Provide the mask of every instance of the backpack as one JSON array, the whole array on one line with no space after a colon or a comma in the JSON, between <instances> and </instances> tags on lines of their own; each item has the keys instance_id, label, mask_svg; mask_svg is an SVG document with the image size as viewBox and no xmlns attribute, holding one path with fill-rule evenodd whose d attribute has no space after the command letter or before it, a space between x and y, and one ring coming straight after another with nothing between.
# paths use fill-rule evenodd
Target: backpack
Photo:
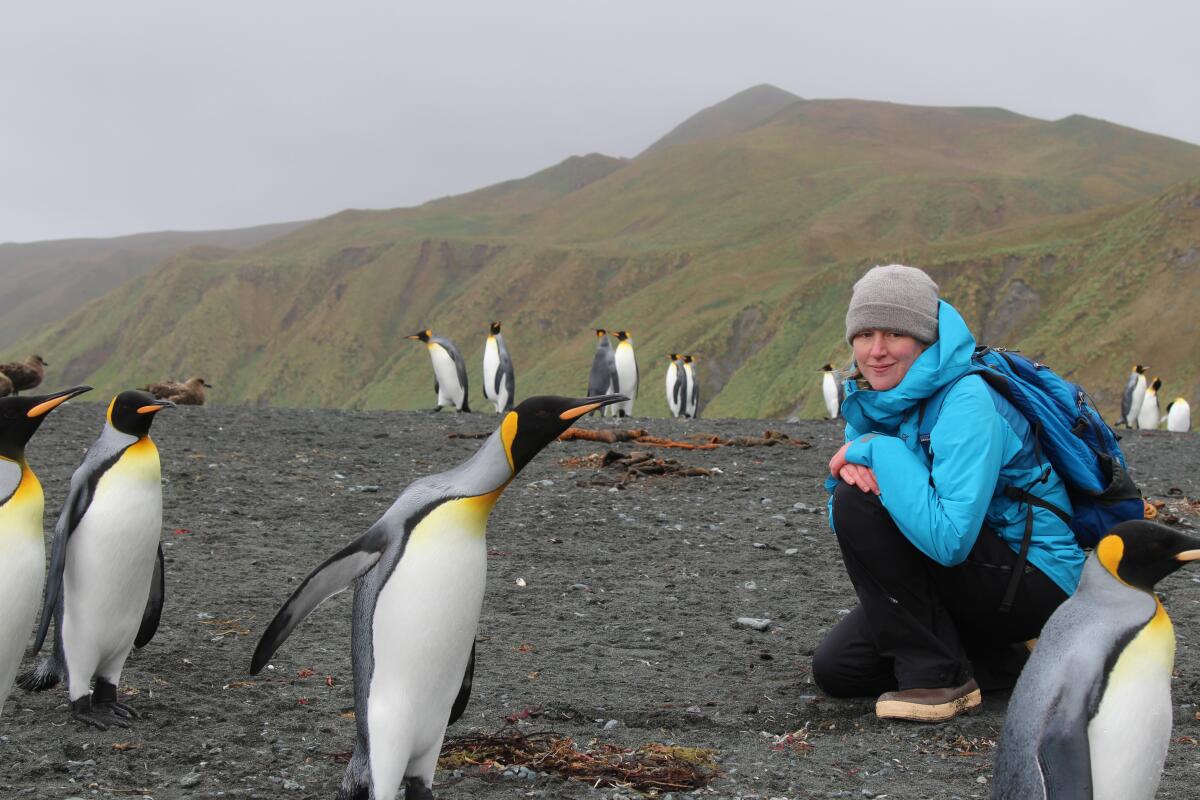
<instances>
[{"instance_id":1,"label":"backpack","mask_svg":"<svg viewBox=\"0 0 1200 800\"><path fill-rule=\"evenodd\" d=\"M1142 494L1129 475L1116 435L1096 410L1087 393L1078 385L1066 380L1045 365L1012 351L979 346L972 355L970 374L978 374L1028 421L1034 435L1036 456L1046 467L1040 478L1028 487L1006 487L1006 495L1029 508L1015 578L1023 571L1031 537L1034 505L1051 511L1068 524L1081 548L1091 548L1119 522L1144 518ZM919 442L930 456L930 435L945 395L957 380L944 387L922 404L918 426ZM1064 482L1073 506L1073 515L1033 494L1030 490L1049 479L1051 467ZM1012 596L1008 596L1005 605L1011 605ZM1010 594L1015 594L1015 580Z\"/></svg>"}]
</instances>

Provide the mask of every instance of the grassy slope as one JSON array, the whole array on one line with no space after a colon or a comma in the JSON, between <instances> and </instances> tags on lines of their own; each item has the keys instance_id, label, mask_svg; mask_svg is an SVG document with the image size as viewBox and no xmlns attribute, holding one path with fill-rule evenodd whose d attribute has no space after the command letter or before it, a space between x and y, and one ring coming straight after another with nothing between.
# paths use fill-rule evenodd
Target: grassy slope
<instances>
[{"instance_id":1,"label":"grassy slope","mask_svg":"<svg viewBox=\"0 0 1200 800\"><path fill-rule=\"evenodd\" d=\"M583 392L594 340L591 327L625 327L633 330L644 378L638 413L666 414L662 385L667 351L696 352L709 415L821 414L815 369L827 360L845 360L842 321L851 283L869 265L897 260L926 265L979 331L1040 354L1108 399L1135 358L1161 366L1169 387L1197 389L1196 359L1170 336L1196 322L1174 303L1197 295L1194 242L1199 240L1194 182L1155 201L1173 182L1200 174L1200 148L1085 118L1043 122L995 109L931 109L852 101L795 101L751 129L712 124L709 136L656 148L629 162L596 155L573 159L524 179L410 209L342 212L235 257L197 252L164 265L152 278L124 286L16 349L46 353L62 383L86 379L106 391L169 375L204 374L213 381L215 401L414 408L432 404L431 370L424 349L400 337L424 326L456 341L468 359L474 408L485 407L477 382L487 321L501 318L517 371L518 394Z\"/></svg>"},{"instance_id":2,"label":"grassy slope","mask_svg":"<svg viewBox=\"0 0 1200 800\"><path fill-rule=\"evenodd\" d=\"M236 230L179 232L169 231L103 239L78 239L16 244L0 244L0 347L9 345L28 335L30 329L43 325L45 321L62 319L93 298L99 297L127 281L150 272L166 258L192 247L223 248L232 251L253 247L297 228L304 223L283 223Z\"/></svg>"}]
</instances>

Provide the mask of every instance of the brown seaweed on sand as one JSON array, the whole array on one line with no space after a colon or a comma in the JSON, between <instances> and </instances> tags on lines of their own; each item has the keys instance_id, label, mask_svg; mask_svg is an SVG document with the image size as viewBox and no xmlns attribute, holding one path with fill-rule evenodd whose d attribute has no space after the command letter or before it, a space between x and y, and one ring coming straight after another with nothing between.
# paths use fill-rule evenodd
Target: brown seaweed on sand
<instances>
[{"instance_id":1,"label":"brown seaweed on sand","mask_svg":"<svg viewBox=\"0 0 1200 800\"><path fill-rule=\"evenodd\" d=\"M593 742L583 749L577 747L573 739L554 732L535 732L527 735L513 728L507 727L493 734L473 734L448 738L442 748L439 769L446 770L478 767L497 777L509 767L521 767L600 787L630 789L643 793L691 791L705 787L719 775L712 750L674 746L652 742L633 749Z\"/></svg>"}]
</instances>

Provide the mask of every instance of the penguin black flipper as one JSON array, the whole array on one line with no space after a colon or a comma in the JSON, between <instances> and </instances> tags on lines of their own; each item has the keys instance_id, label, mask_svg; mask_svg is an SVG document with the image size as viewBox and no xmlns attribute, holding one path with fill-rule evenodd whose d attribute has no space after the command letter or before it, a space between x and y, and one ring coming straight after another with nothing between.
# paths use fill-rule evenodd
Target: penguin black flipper
<instances>
[{"instance_id":1,"label":"penguin black flipper","mask_svg":"<svg viewBox=\"0 0 1200 800\"><path fill-rule=\"evenodd\" d=\"M377 523L340 551L329 558L311 573L281 608L259 641L250 666L250 674L257 674L265 665L298 624L322 602L349 587L351 583L375 565L386 547L388 538L386 529Z\"/></svg>"},{"instance_id":2,"label":"penguin black flipper","mask_svg":"<svg viewBox=\"0 0 1200 800\"><path fill-rule=\"evenodd\" d=\"M165 595L164 553L160 542L156 560L147 603L139 629L134 642L135 648L141 648L151 640L156 632L160 621Z\"/></svg>"},{"instance_id":3,"label":"penguin black flipper","mask_svg":"<svg viewBox=\"0 0 1200 800\"><path fill-rule=\"evenodd\" d=\"M108 469L115 465L123 453L133 442L126 442L114 449L102 437L87 451L81 466L72 477L68 496L57 519L46 583L40 621L31 655L37 655L43 645L60 596L66 557L67 545L70 537L92 503L98 483Z\"/></svg>"},{"instance_id":4,"label":"penguin black flipper","mask_svg":"<svg viewBox=\"0 0 1200 800\"><path fill-rule=\"evenodd\" d=\"M1093 786L1086 709L1074 703L1056 704L1039 743L1037 760L1045 791L1045 797L1057 800L1093 800Z\"/></svg>"},{"instance_id":5,"label":"penguin black flipper","mask_svg":"<svg viewBox=\"0 0 1200 800\"><path fill-rule=\"evenodd\" d=\"M469 701L472 685L476 654L476 646L473 642L470 658L466 667L461 688L452 706L448 724L452 724L461 718Z\"/></svg>"}]
</instances>

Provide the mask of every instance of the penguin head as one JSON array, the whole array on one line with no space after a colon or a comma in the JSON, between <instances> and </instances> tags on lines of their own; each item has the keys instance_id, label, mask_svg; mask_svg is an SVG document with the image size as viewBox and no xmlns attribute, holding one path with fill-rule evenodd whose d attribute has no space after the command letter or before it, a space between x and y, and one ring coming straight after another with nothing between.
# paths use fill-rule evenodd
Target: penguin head
<instances>
[{"instance_id":1,"label":"penguin head","mask_svg":"<svg viewBox=\"0 0 1200 800\"><path fill-rule=\"evenodd\" d=\"M500 437L514 475L533 459L542 449L569 428L576 419L596 409L629 399L622 395L615 394L576 398L568 398L556 396L538 396L527 398L506 415L500 427Z\"/></svg>"},{"instance_id":2,"label":"penguin head","mask_svg":"<svg viewBox=\"0 0 1200 800\"><path fill-rule=\"evenodd\" d=\"M684 363L691 364L695 362L695 360L692 355L686 354L682 356Z\"/></svg>"},{"instance_id":3,"label":"penguin head","mask_svg":"<svg viewBox=\"0 0 1200 800\"><path fill-rule=\"evenodd\" d=\"M1155 377L1150 387L1156 394L1162 385L1161 378Z\"/></svg>"},{"instance_id":4,"label":"penguin head","mask_svg":"<svg viewBox=\"0 0 1200 800\"><path fill-rule=\"evenodd\" d=\"M620 331L616 331L615 334L619 342L625 341L629 339L629 335L627 331L622 330Z\"/></svg>"},{"instance_id":5,"label":"penguin head","mask_svg":"<svg viewBox=\"0 0 1200 800\"><path fill-rule=\"evenodd\" d=\"M826 372L831 372L835 371L835 367L830 363L826 363L821 369L821 371Z\"/></svg>"},{"instance_id":6,"label":"penguin head","mask_svg":"<svg viewBox=\"0 0 1200 800\"><path fill-rule=\"evenodd\" d=\"M1095 551L1098 559L1108 572L1124 583L1150 593L1157 582L1189 562L1200 560L1200 538L1185 534L1163 524L1141 520L1132 520L1117 525L1098 544Z\"/></svg>"},{"instance_id":7,"label":"penguin head","mask_svg":"<svg viewBox=\"0 0 1200 800\"><path fill-rule=\"evenodd\" d=\"M1145 373L1145 372L1149 365L1134 364L1134 372L1140 375Z\"/></svg>"},{"instance_id":8,"label":"penguin head","mask_svg":"<svg viewBox=\"0 0 1200 800\"><path fill-rule=\"evenodd\" d=\"M10 459L19 461L23 454L25 446L37 430L47 414L71 398L91 390L91 386L79 386L48 395L32 396L13 396L0 398L0 455Z\"/></svg>"},{"instance_id":9,"label":"penguin head","mask_svg":"<svg viewBox=\"0 0 1200 800\"><path fill-rule=\"evenodd\" d=\"M607 335L607 329L595 329L595 333L598 338L603 337Z\"/></svg>"},{"instance_id":10,"label":"penguin head","mask_svg":"<svg viewBox=\"0 0 1200 800\"><path fill-rule=\"evenodd\" d=\"M490 323L490 335L494 336L500 334L501 330L501 321L494 321Z\"/></svg>"},{"instance_id":11,"label":"penguin head","mask_svg":"<svg viewBox=\"0 0 1200 800\"><path fill-rule=\"evenodd\" d=\"M127 390L117 395L110 404L107 416L109 424L120 432L140 438L148 434L155 414L162 409L176 407L173 402L156 398L148 392L137 390Z\"/></svg>"},{"instance_id":12,"label":"penguin head","mask_svg":"<svg viewBox=\"0 0 1200 800\"><path fill-rule=\"evenodd\" d=\"M411 340L419 340L427 344L431 340L432 333L430 329L426 329L404 337Z\"/></svg>"},{"instance_id":13,"label":"penguin head","mask_svg":"<svg viewBox=\"0 0 1200 800\"><path fill-rule=\"evenodd\" d=\"M680 358L679 354L675 353L672 353L668 354L669 359L673 362L679 359Z\"/></svg>"}]
</instances>

